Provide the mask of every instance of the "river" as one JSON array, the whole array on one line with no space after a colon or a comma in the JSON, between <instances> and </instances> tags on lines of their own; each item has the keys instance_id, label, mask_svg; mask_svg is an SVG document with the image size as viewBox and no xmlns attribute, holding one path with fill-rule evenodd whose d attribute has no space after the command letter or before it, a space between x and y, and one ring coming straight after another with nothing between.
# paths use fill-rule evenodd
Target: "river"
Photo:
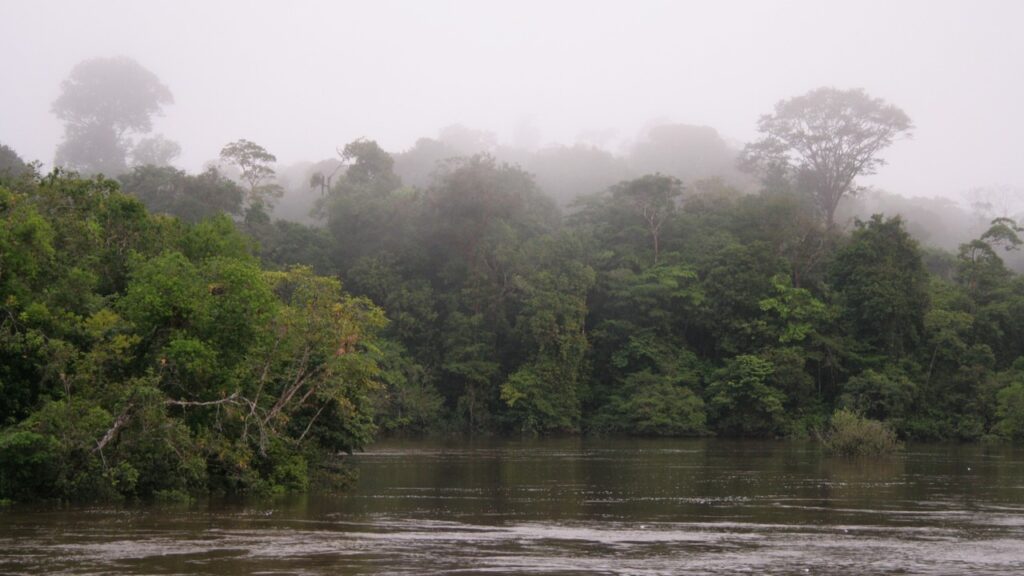
<instances>
[{"instance_id":1,"label":"river","mask_svg":"<svg viewBox=\"0 0 1024 576\"><path fill-rule=\"evenodd\" d=\"M344 494L316 494L255 503L203 503L190 506L16 507L0 512L0 573L129 574L609 574L650 575L701 574L1024 574L1024 450L973 445L910 445L903 454L880 459L856 460L823 456L811 443L709 440L550 439L533 441L383 442L349 459L360 475L354 489Z\"/></svg>"}]
</instances>

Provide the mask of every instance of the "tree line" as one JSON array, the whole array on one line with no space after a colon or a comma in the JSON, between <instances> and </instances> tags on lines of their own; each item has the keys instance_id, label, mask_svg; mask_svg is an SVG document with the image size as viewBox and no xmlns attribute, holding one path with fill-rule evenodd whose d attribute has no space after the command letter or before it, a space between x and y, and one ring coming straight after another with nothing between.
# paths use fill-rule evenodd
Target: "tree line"
<instances>
[{"instance_id":1,"label":"tree line","mask_svg":"<svg viewBox=\"0 0 1024 576\"><path fill-rule=\"evenodd\" d=\"M718 178L690 181L655 172L583 194L566 210L540 189L532 173L483 153L437 161L426 183L404 184L394 157L366 138L340 149L341 167L314 175L309 184L318 194L309 225L273 219L271 208L282 191L275 181L273 153L246 139L230 143L220 153L223 166L195 174L156 164L119 165L118 181L57 171L45 176L4 148L0 191L0 497L16 499L170 495L195 491L254 492L304 488L338 451L356 450L379 434L622 434L661 436L807 437L826 429L834 413L880 421L905 440L1024 440L1024 280L1007 268L1001 256L1022 244L1016 221L997 217L983 234L952 252L920 247L899 216L874 215L846 230L835 222L836 206L858 191L856 179L882 166L881 151L913 128L906 113L861 91L824 88L782 102L759 122L760 139L745 147L739 160L759 189L749 194ZM68 124L67 141L97 130L126 145L125 133L100 114L79 112L84 119Z\"/></svg>"}]
</instances>

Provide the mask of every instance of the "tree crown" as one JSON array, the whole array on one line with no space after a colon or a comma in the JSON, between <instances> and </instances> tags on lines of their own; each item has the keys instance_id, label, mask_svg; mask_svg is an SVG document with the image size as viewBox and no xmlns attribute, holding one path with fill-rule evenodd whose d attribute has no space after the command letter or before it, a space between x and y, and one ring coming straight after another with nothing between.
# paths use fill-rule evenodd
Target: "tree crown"
<instances>
[{"instance_id":1,"label":"tree crown","mask_svg":"<svg viewBox=\"0 0 1024 576\"><path fill-rule=\"evenodd\" d=\"M909 134L913 127L909 118L901 109L878 98L873 98L861 89L843 90L832 88L820 88L803 95L779 102L773 114L762 116L757 125L762 138L744 148L740 160L743 167L768 175L791 174L800 183L813 191L827 220L831 225L835 209L842 196L854 190L854 180L859 176L874 174L886 162L878 155L900 135Z\"/></svg>"},{"instance_id":2,"label":"tree crown","mask_svg":"<svg viewBox=\"0 0 1024 576\"><path fill-rule=\"evenodd\" d=\"M152 116L159 113L164 105L173 104L173 97L169 89L150 71L131 58L123 57L97 58L83 61L76 65L61 85L61 95L52 103L52 111L60 119L71 125L107 125L120 135L127 131L147 132L152 129Z\"/></svg>"}]
</instances>

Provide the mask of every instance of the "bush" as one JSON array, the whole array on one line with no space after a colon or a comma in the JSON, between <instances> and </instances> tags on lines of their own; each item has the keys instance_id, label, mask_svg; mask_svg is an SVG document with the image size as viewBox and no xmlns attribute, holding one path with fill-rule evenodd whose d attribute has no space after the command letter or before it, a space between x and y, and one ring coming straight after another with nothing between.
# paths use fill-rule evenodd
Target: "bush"
<instances>
[{"instance_id":1,"label":"bush","mask_svg":"<svg viewBox=\"0 0 1024 576\"><path fill-rule=\"evenodd\" d=\"M1024 382L1016 382L999 391L997 395L997 422L994 427L994 431L1005 438L1017 441L1024 440Z\"/></svg>"},{"instance_id":2,"label":"bush","mask_svg":"<svg viewBox=\"0 0 1024 576\"><path fill-rule=\"evenodd\" d=\"M849 379L844 388L844 392L840 400L840 405L871 418L886 420L901 419L911 411L916 393L916 385L896 367L889 367L881 372L869 369Z\"/></svg>"},{"instance_id":3,"label":"bush","mask_svg":"<svg viewBox=\"0 0 1024 576\"><path fill-rule=\"evenodd\" d=\"M861 416L854 412L840 408L833 414L829 433L824 440L824 444L827 450L837 455L850 456L872 456L888 454L897 450L899 446L895 433L887 424Z\"/></svg>"},{"instance_id":4,"label":"bush","mask_svg":"<svg viewBox=\"0 0 1024 576\"><path fill-rule=\"evenodd\" d=\"M702 399L685 386L680 386L652 376L646 371L630 377L644 381L649 381L646 386L638 386L638 391L622 407L624 414L629 419L630 433L647 436L687 436L705 434L705 413Z\"/></svg>"},{"instance_id":5,"label":"bush","mask_svg":"<svg viewBox=\"0 0 1024 576\"><path fill-rule=\"evenodd\" d=\"M47 498L53 496L51 489L56 480L60 461L58 441L53 437L22 430L9 430L0 434L0 498L13 500Z\"/></svg>"},{"instance_id":6,"label":"bush","mask_svg":"<svg viewBox=\"0 0 1024 576\"><path fill-rule=\"evenodd\" d=\"M590 418L587 424L588 432L598 434L624 434L642 436L698 436L707 434L705 408L703 400L687 386L671 377L653 374L647 370L627 375L622 381L622 396L613 396L604 407Z\"/></svg>"},{"instance_id":7,"label":"bush","mask_svg":"<svg viewBox=\"0 0 1024 576\"><path fill-rule=\"evenodd\" d=\"M774 437L784 433L788 423L784 405L785 397L784 393L769 384L775 368L771 362L759 356L749 355L740 355L727 362L725 367L717 371L707 391L711 417L718 432L729 436Z\"/></svg>"}]
</instances>

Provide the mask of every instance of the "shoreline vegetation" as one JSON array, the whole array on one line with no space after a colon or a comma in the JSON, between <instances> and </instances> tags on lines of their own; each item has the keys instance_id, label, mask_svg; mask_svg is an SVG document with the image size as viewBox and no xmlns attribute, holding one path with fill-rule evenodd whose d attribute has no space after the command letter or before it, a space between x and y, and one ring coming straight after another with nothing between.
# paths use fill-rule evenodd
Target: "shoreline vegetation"
<instances>
[{"instance_id":1,"label":"shoreline vegetation","mask_svg":"<svg viewBox=\"0 0 1024 576\"><path fill-rule=\"evenodd\" d=\"M148 121L118 128L68 105L62 159L77 170L42 173L3 146L0 167L0 499L6 501L155 499L175 502L196 493L257 494L302 491L335 454L360 450L376 436L441 434L809 437L824 430L823 447L838 455L882 455L909 441L1024 441L1024 281L1002 259L1022 243L1013 219L994 218L986 231L952 251L921 246L902 217L877 214L845 228L837 215L856 190L855 179L881 167L880 151L913 126L901 110L856 90L822 89L782 102L758 124L763 137L737 154L753 191L713 178L688 181L660 172L618 179L561 208L529 171L486 154L423 153L432 142L417 143L427 182L408 183L410 153L391 155L364 138L344 146L340 163L309 168L309 189L317 193L309 223L273 219L274 206L286 192L276 179L273 155L258 144L242 139L223 147L220 166L192 175L166 165L174 146L144 136ZM91 159L99 133L116 136L100 170ZM148 163L128 166L131 131ZM849 158L819 157L826 150L848 150ZM846 119L863 132L837 129Z\"/></svg>"}]
</instances>

